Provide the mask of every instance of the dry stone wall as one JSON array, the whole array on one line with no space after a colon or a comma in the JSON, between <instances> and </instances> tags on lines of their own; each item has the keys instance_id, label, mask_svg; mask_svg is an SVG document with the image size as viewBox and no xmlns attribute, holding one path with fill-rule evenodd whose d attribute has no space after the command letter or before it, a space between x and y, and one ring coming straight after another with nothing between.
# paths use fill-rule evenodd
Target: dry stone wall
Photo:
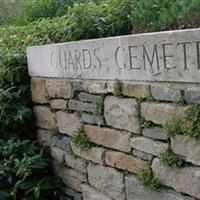
<instances>
[{"instance_id":1,"label":"dry stone wall","mask_svg":"<svg viewBox=\"0 0 200 200\"><path fill-rule=\"evenodd\" d=\"M176 82L139 81L135 77L132 81L122 80L89 80L90 73L84 78L71 79L67 77L54 77L45 75L45 70L41 68L42 74L37 74L38 67L34 68L34 63L41 62L41 67L46 67L47 71L49 66L44 63L48 59L47 53L51 46L33 47L32 52L42 47L42 53L47 55L44 59L40 56L38 60L31 64L30 71L36 71L31 73L32 77L31 81L32 97L34 104L34 111L38 128L37 135L38 141L43 145L49 145L53 159L52 163L54 171L63 181L66 186L65 193L73 200L184 200L200 200L200 140L181 135L168 136L163 128L168 121L174 121L183 117L189 109L191 103L200 103L200 85L198 80L190 81L195 83L183 83L184 75L179 82L178 75ZM168 167L162 164L160 155L169 149L186 162L182 168ZM138 179L140 172L151 170L154 177L160 181L161 187L155 191L148 190ZM197 32L192 33L193 38L188 37L188 32L185 37L191 41L200 40L198 29ZM196 59L191 67L197 67L199 54L190 51L191 55ZM133 37L133 41L139 37L140 44L147 35ZM29 49L29 64L35 56L31 57ZM83 148L82 144L86 140L87 148ZM188 43L182 46L185 53ZM183 99L187 102L184 106L180 103ZM70 43L66 43L67 49L71 48ZM160 40L166 32L158 36ZM72 43L73 48L80 43ZM120 77L114 72L115 79ZM171 36L180 34L171 32ZM184 31L179 35L184 38ZM84 138L77 138L78 133ZM171 39L169 34L166 41ZM187 64L188 69L192 61ZM130 35L129 41L133 42ZM65 69L64 76L68 73ZM85 42L81 42L78 48ZM94 51L94 57L98 51ZM190 76L187 80L193 79ZM98 44L103 41L98 40ZM96 44L92 44L93 49Z\"/></svg>"}]
</instances>

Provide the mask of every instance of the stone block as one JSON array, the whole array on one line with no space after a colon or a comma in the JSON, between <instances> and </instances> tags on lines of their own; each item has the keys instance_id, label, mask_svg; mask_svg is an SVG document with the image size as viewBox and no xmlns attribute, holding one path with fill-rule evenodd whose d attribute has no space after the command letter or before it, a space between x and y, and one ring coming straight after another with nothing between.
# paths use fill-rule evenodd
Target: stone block
<instances>
[{"instance_id":1,"label":"stone block","mask_svg":"<svg viewBox=\"0 0 200 200\"><path fill-rule=\"evenodd\" d=\"M63 150L53 146L50 147L51 153L51 155L57 162L62 163L64 162L64 158L65 152Z\"/></svg>"},{"instance_id":2,"label":"stone block","mask_svg":"<svg viewBox=\"0 0 200 200\"><path fill-rule=\"evenodd\" d=\"M73 200L82 200L82 194L71 189L67 187L64 189L65 194L70 197L72 197L70 199L73 198ZM68 200L68 199L64 199L67 200Z\"/></svg>"},{"instance_id":3,"label":"stone block","mask_svg":"<svg viewBox=\"0 0 200 200\"><path fill-rule=\"evenodd\" d=\"M32 78L31 81L31 86L32 100L33 102L42 104L47 103L48 103L48 101L47 96L48 96L46 88L45 81L44 79L34 78Z\"/></svg>"},{"instance_id":4,"label":"stone block","mask_svg":"<svg viewBox=\"0 0 200 200\"><path fill-rule=\"evenodd\" d=\"M125 96L140 98L146 98L150 97L150 92L149 85L135 84L123 83L122 86L122 91Z\"/></svg>"},{"instance_id":5,"label":"stone block","mask_svg":"<svg viewBox=\"0 0 200 200\"><path fill-rule=\"evenodd\" d=\"M163 189L153 192L149 191L142 185L140 183L134 175L127 175L126 177L125 175L126 192L127 200L195 200L194 198L188 197L176 192L176 191L169 189L170 190L164 189Z\"/></svg>"},{"instance_id":6,"label":"stone block","mask_svg":"<svg viewBox=\"0 0 200 200\"><path fill-rule=\"evenodd\" d=\"M46 146L50 146L52 142L52 137L53 133L49 131L41 129L38 129L37 132L37 139L39 143Z\"/></svg>"},{"instance_id":7,"label":"stone block","mask_svg":"<svg viewBox=\"0 0 200 200\"><path fill-rule=\"evenodd\" d=\"M86 123L91 124L104 125L105 124L102 118L101 120L99 117L86 113L81 113L81 116L80 121Z\"/></svg>"},{"instance_id":8,"label":"stone block","mask_svg":"<svg viewBox=\"0 0 200 200\"><path fill-rule=\"evenodd\" d=\"M131 134L126 132L118 131L113 129L107 128L101 128L97 126L87 125L85 125L84 129L87 136L91 142L107 147L122 151L127 152L129 152L131 149L131 145L130 147L129 141Z\"/></svg>"},{"instance_id":9,"label":"stone block","mask_svg":"<svg viewBox=\"0 0 200 200\"><path fill-rule=\"evenodd\" d=\"M81 192L81 185L87 181L87 179L86 174L84 174L76 170L68 168L59 167L58 166L56 170L55 170L57 175L60 177L65 185L76 191Z\"/></svg>"},{"instance_id":10,"label":"stone block","mask_svg":"<svg viewBox=\"0 0 200 200\"><path fill-rule=\"evenodd\" d=\"M58 79L48 79L46 82L46 88L48 93L50 97L56 98L60 98L69 99L73 97L74 92L72 86L72 85L69 81Z\"/></svg>"},{"instance_id":11,"label":"stone block","mask_svg":"<svg viewBox=\"0 0 200 200\"><path fill-rule=\"evenodd\" d=\"M163 128L157 127L149 127L151 128L147 128L143 129L142 134L146 137L151 138L157 140L167 140L168 138L166 133L165 133Z\"/></svg>"},{"instance_id":12,"label":"stone block","mask_svg":"<svg viewBox=\"0 0 200 200\"><path fill-rule=\"evenodd\" d=\"M52 112L49 107L45 106L35 106L33 110L34 110L34 112L36 119L36 123L38 127L43 128L50 130L56 130L57 127L56 122L56 118L55 113Z\"/></svg>"},{"instance_id":13,"label":"stone block","mask_svg":"<svg viewBox=\"0 0 200 200\"><path fill-rule=\"evenodd\" d=\"M69 166L69 167L81 172L85 173L87 172L86 167L87 167L87 163L86 160L83 159L74 155L73 153L68 153L66 152L64 156L64 159L67 166Z\"/></svg>"},{"instance_id":14,"label":"stone block","mask_svg":"<svg viewBox=\"0 0 200 200\"><path fill-rule=\"evenodd\" d=\"M140 129L139 122L137 115L138 115L137 104L136 100L128 98L122 98L111 96L107 96L104 103L104 112L105 118L107 125L112 126L112 127L127 130L138 134Z\"/></svg>"},{"instance_id":15,"label":"stone block","mask_svg":"<svg viewBox=\"0 0 200 200\"><path fill-rule=\"evenodd\" d=\"M92 82L88 81L90 82L85 82L83 83L83 87L84 91L94 94L104 94L108 93L107 85L106 83L98 82Z\"/></svg>"},{"instance_id":16,"label":"stone block","mask_svg":"<svg viewBox=\"0 0 200 200\"><path fill-rule=\"evenodd\" d=\"M195 89L197 90L189 89L191 90L186 90L184 95L187 102L190 103L200 103L200 90Z\"/></svg>"},{"instance_id":17,"label":"stone block","mask_svg":"<svg viewBox=\"0 0 200 200\"><path fill-rule=\"evenodd\" d=\"M152 140L152 139L147 138L143 137L134 137L130 139L130 143L133 148L147 153L152 154L157 156L164 152L168 149L168 144L166 143L161 142Z\"/></svg>"},{"instance_id":18,"label":"stone block","mask_svg":"<svg viewBox=\"0 0 200 200\"><path fill-rule=\"evenodd\" d=\"M153 159L153 155L151 154L149 154L139 150L133 149L132 154L133 155L136 157L146 161L151 161Z\"/></svg>"},{"instance_id":19,"label":"stone block","mask_svg":"<svg viewBox=\"0 0 200 200\"><path fill-rule=\"evenodd\" d=\"M58 136L54 135L52 138L52 144L59 148L60 148L65 151L69 152L71 151L70 138L68 137L63 136L59 135Z\"/></svg>"},{"instance_id":20,"label":"stone block","mask_svg":"<svg viewBox=\"0 0 200 200\"><path fill-rule=\"evenodd\" d=\"M176 154L180 155L180 156L184 157L184 159L188 162L190 162L194 164L195 165L199 165L200 167L200 140L195 139L188 136L177 135L171 138L171 145L172 151Z\"/></svg>"},{"instance_id":21,"label":"stone block","mask_svg":"<svg viewBox=\"0 0 200 200\"><path fill-rule=\"evenodd\" d=\"M135 157L131 155L128 155L124 153L112 151L107 151L106 154L106 164L110 166L114 167L127 171L135 173L137 173L141 170L148 169L149 167L148 162L142 160Z\"/></svg>"},{"instance_id":22,"label":"stone block","mask_svg":"<svg viewBox=\"0 0 200 200\"><path fill-rule=\"evenodd\" d=\"M58 126L59 132L60 132L64 134L66 134L72 137L76 135L76 132L82 127L82 123L81 125L79 118L74 114L64 112L60 111L56 113Z\"/></svg>"},{"instance_id":23,"label":"stone block","mask_svg":"<svg viewBox=\"0 0 200 200\"><path fill-rule=\"evenodd\" d=\"M98 190L86 184L83 184L82 187L83 200L112 200L112 199Z\"/></svg>"},{"instance_id":24,"label":"stone block","mask_svg":"<svg viewBox=\"0 0 200 200\"><path fill-rule=\"evenodd\" d=\"M167 122L170 121L176 120L184 116L184 115L186 111L189 107L187 106L180 106L168 103L162 103L148 102L144 102L142 103L141 104L141 115L148 121L150 121L156 124L163 125Z\"/></svg>"},{"instance_id":25,"label":"stone block","mask_svg":"<svg viewBox=\"0 0 200 200\"><path fill-rule=\"evenodd\" d=\"M78 95L78 99L83 102L95 103L96 102L103 101L103 97L99 96L100 95L95 95L83 92L82 92Z\"/></svg>"},{"instance_id":26,"label":"stone block","mask_svg":"<svg viewBox=\"0 0 200 200\"><path fill-rule=\"evenodd\" d=\"M49 101L51 108L56 109L66 109L67 107L67 101L62 99L52 99L54 100L50 100L50 103Z\"/></svg>"},{"instance_id":27,"label":"stone block","mask_svg":"<svg viewBox=\"0 0 200 200\"><path fill-rule=\"evenodd\" d=\"M93 103L88 103L75 100L69 100L68 105L68 109L74 111L85 112L89 112L94 113L96 109L95 110L95 105L91 104Z\"/></svg>"},{"instance_id":28,"label":"stone block","mask_svg":"<svg viewBox=\"0 0 200 200\"><path fill-rule=\"evenodd\" d=\"M159 179L162 184L175 189L176 191L188 194L189 195L198 199L200 198L200 189L199 185L200 181L200 168L198 167L192 167L176 168L166 167L162 165L158 159L154 159L153 163L152 164L152 169L155 176L156 177Z\"/></svg>"},{"instance_id":29,"label":"stone block","mask_svg":"<svg viewBox=\"0 0 200 200\"><path fill-rule=\"evenodd\" d=\"M80 157L81 157L87 160L91 161L95 163L103 164L104 160L105 149L100 147L91 147L90 149L84 150L79 147L75 146L72 142L71 145L73 153Z\"/></svg>"},{"instance_id":30,"label":"stone block","mask_svg":"<svg viewBox=\"0 0 200 200\"><path fill-rule=\"evenodd\" d=\"M164 85L151 85L151 93L154 99L158 100L169 101L177 101L181 99L181 91L180 89L176 87L172 87Z\"/></svg>"},{"instance_id":31,"label":"stone block","mask_svg":"<svg viewBox=\"0 0 200 200\"><path fill-rule=\"evenodd\" d=\"M123 174L118 171L115 169L98 165L89 164L87 170L88 168L88 179L90 184L96 188L100 189L99 190L107 195L112 198L116 200L125 200L125 195L124 188L125 188L123 180Z\"/></svg>"}]
</instances>

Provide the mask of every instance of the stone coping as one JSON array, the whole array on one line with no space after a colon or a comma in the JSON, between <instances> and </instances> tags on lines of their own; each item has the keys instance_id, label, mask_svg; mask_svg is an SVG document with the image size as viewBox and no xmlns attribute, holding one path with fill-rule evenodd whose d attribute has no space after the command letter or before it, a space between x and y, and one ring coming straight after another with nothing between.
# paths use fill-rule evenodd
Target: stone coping
<instances>
[{"instance_id":1,"label":"stone coping","mask_svg":"<svg viewBox=\"0 0 200 200\"><path fill-rule=\"evenodd\" d=\"M185 30L181 30L161 32L140 34L107 38L96 39L38 46L30 47L27 49L29 73L31 77L41 77L64 78L76 79L97 80L110 80L145 81L177 82L200 83L200 29L189 29Z\"/></svg>"}]
</instances>

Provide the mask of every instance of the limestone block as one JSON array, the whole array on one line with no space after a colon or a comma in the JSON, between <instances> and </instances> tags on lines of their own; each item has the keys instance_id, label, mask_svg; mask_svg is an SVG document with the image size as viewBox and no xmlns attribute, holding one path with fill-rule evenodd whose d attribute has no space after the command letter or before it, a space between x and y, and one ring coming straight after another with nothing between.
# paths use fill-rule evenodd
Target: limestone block
<instances>
[{"instance_id":1,"label":"limestone block","mask_svg":"<svg viewBox=\"0 0 200 200\"><path fill-rule=\"evenodd\" d=\"M49 107L45 106L35 106L33 110L34 110L34 113L36 117L36 123L38 127L47 129L51 130L55 130L57 126L56 125L56 118L55 113L52 112Z\"/></svg>"},{"instance_id":2,"label":"limestone block","mask_svg":"<svg viewBox=\"0 0 200 200\"><path fill-rule=\"evenodd\" d=\"M125 200L124 186L123 179L123 174L118 171L115 169L98 165L89 164L87 170L88 168L88 179L90 184L96 188L100 189L99 190L107 195L112 198L116 200Z\"/></svg>"},{"instance_id":3,"label":"limestone block","mask_svg":"<svg viewBox=\"0 0 200 200\"><path fill-rule=\"evenodd\" d=\"M38 129L37 132L37 138L38 142L42 144L42 145L49 146L51 145L52 141L52 137L53 133L50 131L45 130L41 129Z\"/></svg>"},{"instance_id":4,"label":"limestone block","mask_svg":"<svg viewBox=\"0 0 200 200\"><path fill-rule=\"evenodd\" d=\"M46 81L46 85L47 91L50 97L56 98L60 98L69 99L73 97L73 93L74 93L73 91L72 84L69 82L65 80L57 79L49 79Z\"/></svg>"},{"instance_id":5,"label":"limestone block","mask_svg":"<svg viewBox=\"0 0 200 200\"><path fill-rule=\"evenodd\" d=\"M75 111L84 112L82 111L94 113L96 109L95 110L95 105L91 103L88 103L75 100L69 100L68 105L68 109L71 110Z\"/></svg>"},{"instance_id":6,"label":"limestone block","mask_svg":"<svg viewBox=\"0 0 200 200\"><path fill-rule=\"evenodd\" d=\"M76 146L72 143L71 144L71 145L73 153L87 160L91 161L95 163L103 164L104 160L104 156L103 158L105 151L105 149L100 147L93 147L89 149L85 150L82 149Z\"/></svg>"},{"instance_id":7,"label":"limestone block","mask_svg":"<svg viewBox=\"0 0 200 200\"><path fill-rule=\"evenodd\" d=\"M172 104L166 103L145 102L144 102L141 105L141 114L147 121L151 121L156 124L159 124L164 125L167 121L171 121L176 120L184 116L184 114L189 107L187 106L180 106Z\"/></svg>"},{"instance_id":8,"label":"limestone block","mask_svg":"<svg viewBox=\"0 0 200 200\"><path fill-rule=\"evenodd\" d=\"M147 153L152 154L157 156L164 152L168 149L168 144L166 143L161 142L152 140L152 139L147 138L143 137L134 137L130 139L130 143L133 148Z\"/></svg>"},{"instance_id":9,"label":"limestone block","mask_svg":"<svg viewBox=\"0 0 200 200\"><path fill-rule=\"evenodd\" d=\"M47 103L48 103L48 99L47 98L48 94L46 89L45 80L43 79L36 78L32 78L31 81L31 86L32 100L33 102L42 104Z\"/></svg>"},{"instance_id":10,"label":"limestone block","mask_svg":"<svg viewBox=\"0 0 200 200\"><path fill-rule=\"evenodd\" d=\"M83 184L82 186L83 200L112 200L111 198L101 192L94 188L86 184Z\"/></svg>"},{"instance_id":11,"label":"limestone block","mask_svg":"<svg viewBox=\"0 0 200 200\"><path fill-rule=\"evenodd\" d=\"M140 98L146 98L150 97L150 92L149 85L135 84L123 83L122 86L122 91L125 96Z\"/></svg>"},{"instance_id":12,"label":"limestone block","mask_svg":"<svg viewBox=\"0 0 200 200\"><path fill-rule=\"evenodd\" d=\"M163 128L157 127L152 127L148 128L144 128L142 134L146 137L147 137L158 140L167 140L168 138L166 133L165 133Z\"/></svg>"},{"instance_id":13,"label":"limestone block","mask_svg":"<svg viewBox=\"0 0 200 200\"><path fill-rule=\"evenodd\" d=\"M111 96L107 96L109 97L106 97L104 105L104 112L105 118L107 125L109 125L115 128L117 128L127 130L136 133L138 133L140 128L139 123L137 116L138 115L137 104L136 100L127 98L122 98Z\"/></svg>"},{"instance_id":14,"label":"limestone block","mask_svg":"<svg viewBox=\"0 0 200 200\"><path fill-rule=\"evenodd\" d=\"M105 124L103 119L100 118L96 116L86 113L81 113L81 116L80 121L83 122L90 124L104 125Z\"/></svg>"},{"instance_id":15,"label":"limestone block","mask_svg":"<svg viewBox=\"0 0 200 200\"><path fill-rule=\"evenodd\" d=\"M60 111L56 113L58 126L59 132L64 133L62 134L66 134L73 137L73 136L77 134L75 133L79 130L77 129L80 129L82 125L80 122L79 118L74 114L64 112Z\"/></svg>"},{"instance_id":16,"label":"limestone block","mask_svg":"<svg viewBox=\"0 0 200 200\"><path fill-rule=\"evenodd\" d=\"M129 139L131 134L126 132L118 131L113 129L107 128L101 128L97 126L87 125L85 125L84 129L87 136L91 142L107 147L115 149L126 152L129 152L131 149L131 147L129 143Z\"/></svg>"},{"instance_id":17,"label":"limestone block","mask_svg":"<svg viewBox=\"0 0 200 200\"><path fill-rule=\"evenodd\" d=\"M184 95L187 102L190 103L200 103L200 90L188 89L190 90L186 90Z\"/></svg>"},{"instance_id":18,"label":"limestone block","mask_svg":"<svg viewBox=\"0 0 200 200\"><path fill-rule=\"evenodd\" d=\"M163 189L153 192L149 191L142 185L140 183L134 175L127 175L126 177L125 175L126 191L127 200L195 200L194 198L188 197L176 192L176 191L170 189L170 190Z\"/></svg>"},{"instance_id":19,"label":"limestone block","mask_svg":"<svg viewBox=\"0 0 200 200\"><path fill-rule=\"evenodd\" d=\"M66 109L67 107L67 101L62 99L52 99L54 100L50 100L50 103L49 101L51 108L56 109Z\"/></svg>"},{"instance_id":20,"label":"limestone block","mask_svg":"<svg viewBox=\"0 0 200 200\"><path fill-rule=\"evenodd\" d=\"M68 187L67 186L64 190L65 194L68 196L73 198L73 200L82 200L82 194L78 192L77 192L72 189ZM66 200L68 200L67 198Z\"/></svg>"},{"instance_id":21,"label":"limestone block","mask_svg":"<svg viewBox=\"0 0 200 200\"><path fill-rule=\"evenodd\" d=\"M152 164L152 169L155 176L159 179L162 184L173 188L177 191L180 192L185 193L192 196L196 198L200 198L200 189L199 185L200 181L200 168L198 167L187 167L179 169L168 167L163 166L158 159L154 159L153 163Z\"/></svg>"},{"instance_id":22,"label":"limestone block","mask_svg":"<svg viewBox=\"0 0 200 200\"><path fill-rule=\"evenodd\" d=\"M181 90L179 88L167 86L161 85L151 85L151 93L154 99L158 100L169 101L176 101L180 100L181 96Z\"/></svg>"},{"instance_id":23,"label":"limestone block","mask_svg":"<svg viewBox=\"0 0 200 200\"><path fill-rule=\"evenodd\" d=\"M145 152L139 150L133 149L132 154L133 155L136 157L146 161L151 161L153 157L153 155L151 154L149 154Z\"/></svg>"},{"instance_id":24,"label":"limestone block","mask_svg":"<svg viewBox=\"0 0 200 200\"><path fill-rule=\"evenodd\" d=\"M113 151L107 151L106 154L106 164L111 166L114 167L127 171L135 173L137 173L141 170L148 169L149 167L148 162L146 162L133 156L129 155L128 155L124 153Z\"/></svg>"},{"instance_id":25,"label":"limestone block","mask_svg":"<svg viewBox=\"0 0 200 200\"><path fill-rule=\"evenodd\" d=\"M68 137L59 135L59 136L54 135L52 138L52 144L57 147L62 149L63 150L67 152L70 152L71 150L70 142L70 138Z\"/></svg>"},{"instance_id":26,"label":"limestone block","mask_svg":"<svg viewBox=\"0 0 200 200\"><path fill-rule=\"evenodd\" d=\"M174 153L184 157L185 160L194 164L195 165L199 165L200 167L200 140L195 139L188 136L177 135L171 138L171 147Z\"/></svg>"},{"instance_id":27,"label":"limestone block","mask_svg":"<svg viewBox=\"0 0 200 200\"><path fill-rule=\"evenodd\" d=\"M83 102L95 103L96 102L103 101L103 98L101 96L97 95L90 94L83 92L82 92L78 95L78 99Z\"/></svg>"},{"instance_id":28,"label":"limestone block","mask_svg":"<svg viewBox=\"0 0 200 200\"><path fill-rule=\"evenodd\" d=\"M51 155L57 162L62 163L63 163L64 159L64 156L65 152L63 150L53 146L50 147Z\"/></svg>"}]
</instances>

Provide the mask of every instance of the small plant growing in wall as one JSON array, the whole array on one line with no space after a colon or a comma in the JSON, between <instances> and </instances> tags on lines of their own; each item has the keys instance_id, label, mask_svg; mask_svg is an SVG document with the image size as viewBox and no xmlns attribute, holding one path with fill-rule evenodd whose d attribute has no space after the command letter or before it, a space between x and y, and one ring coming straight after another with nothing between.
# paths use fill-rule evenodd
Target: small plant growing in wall
<instances>
[{"instance_id":1,"label":"small plant growing in wall","mask_svg":"<svg viewBox=\"0 0 200 200\"><path fill-rule=\"evenodd\" d=\"M171 167L178 168L184 167L185 163L185 161L181 159L175 154L170 150L167 150L167 151L161 154L160 156L160 160L163 165L167 167Z\"/></svg>"},{"instance_id":2,"label":"small plant growing in wall","mask_svg":"<svg viewBox=\"0 0 200 200\"><path fill-rule=\"evenodd\" d=\"M184 117L183 118L173 122L167 122L164 127L166 132L168 136L173 136L177 134L189 136L194 138L199 139L200 135L200 105L198 104L194 104L188 109Z\"/></svg>"},{"instance_id":3,"label":"small plant growing in wall","mask_svg":"<svg viewBox=\"0 0 200 200\"><path fill-rule=\"evenodd\" d=\"M116 96L123 96L123 83L121 81L117 80L115 80L114 87L113 95L114 94Z\"/></svg>"},{"instance_id":4,"label":"small plant growing in wall","mask_svg":"<svg viewBox=\"0 0 200 200\"><path fill-rule=\"evenodd\" d=\"M154 176L152 171L149 167L149 169L141 170L138 174L137 176L140 183L146 187L149 191L154 191L160 188L161 186L160 181L155 177Z\"/></svg>"},{"instance_id":5,"label":"small plant growing in wall","mask_svg":"<svg viewBox=\"0 0 200 200\"><path fill-rule=\"evenodd\" d=\"M104 105L102 100L99 100L94 102L95 110L94 114L98 119L102 120L103 119Z\"/></svg>"},{"instance_id":6,"label":"small plant growing in wall","mask_svg":"<svg viewBox=\"0 0 200 200\"><path fill-rule=\"evenodd\" d=\"M82 149L83 150L85 150L91 148L91 144L88 138L85 133L84 128L83 126L79 128L76 133L75 137L72 138L72 143L76 146Z\"/></svg>"}]
</instances>

